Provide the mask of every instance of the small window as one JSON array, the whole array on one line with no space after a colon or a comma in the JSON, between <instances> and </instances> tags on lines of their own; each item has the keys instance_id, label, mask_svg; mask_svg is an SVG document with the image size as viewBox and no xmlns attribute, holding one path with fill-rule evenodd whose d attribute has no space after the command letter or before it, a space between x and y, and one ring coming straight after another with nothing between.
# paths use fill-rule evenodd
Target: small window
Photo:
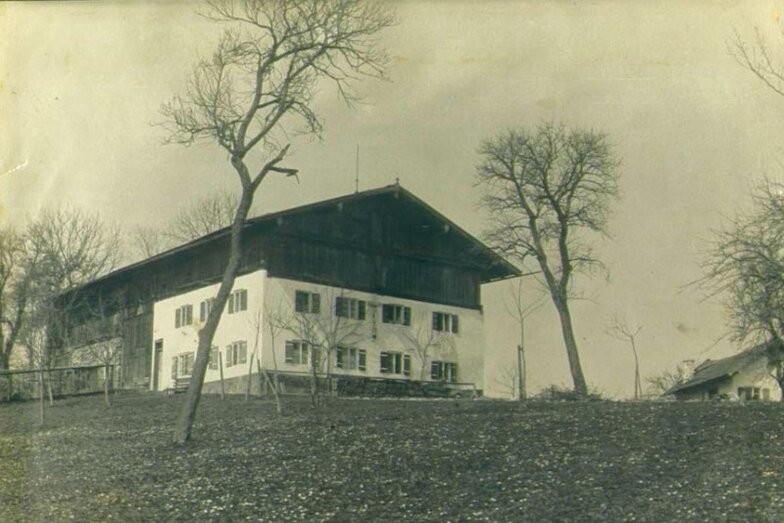
<instances>
[{"instance_id":1,"label":"small window","mask_svg":"<svg viewBox=\"0 0 784 523\"><path fill-rule=\"evenodd\" d=\"M411 317L411 308L406 306L391 304L382 304L382 320L384 323L397 324L408 326L410 325Z\"/></svg>"},{"instance_id":2,"label":"small window","mask_svg":"<svg viewBox=\"0 0 784 523\"><path fill-rule=\"evenodd\" d=\"M410 376L411 370L411 359L410 355L406 355L398 352L380 352L380 372L386 374L398 374L406 376Z\"/></svg>"},{"instance_id":3,"label":"small window","mask_svg":"<svg viewBox=\"0 0 784 523\"><path fill-rule=\"evenodd\" d=\"M247 289L239 289L232 292L229 297L228 302L228 313L231 314L238 312L247 310Z\"/></svg>"},{"instance_id":4,"label":"small window","mask_svg":"<svg viewBox=\"0 0 784 523\"><path fill-rule=\"evenodd\" d=\"M200 303L200 313L199 317L201 322L205 322L211 311L215 300L214 298L210 298L205 300Z\"/></svg>"},{"instance_id":5,"label":"small window","mask_svg":"<svg viewBox=\"0 0 784 523\"><path fill-rule=\"evenodd\" d=\"M364 300L342 297L335 297L335 312L336 316L340 317L363 320L366 319L366 303Z\"/></svg>"},{"instance_id":6,"label":"small window","mask_svg":"<svg viewBox=\"0 0 784 523\"><path fill-rule=\"evenodd\" d=\"M317 293L302 291L295 291L295 311L302 313L312 313L316 314L320 313L320 295Z\"/></svg>"},{"instance_id":7,"label":"small window","mask_svg":"<svg viewBox=\"0 0 784 523\"><path fill-rule=\"evenodd\" d=\"M362 349L342 347L337 347L335 354L336 358L335 363L336 368L347 370L353 370L366 371L366 351Z\"/></svg>"},{"instance_id":8,"label":"small window","mask_svg":"<svg viewBox=\"0 0 784 523\"><path fill-rule=\"evenodd\" d=\"M192 324L192 305L188 304L189 305L184 305L176 309L175 314L175 328L179 328L183 326L190 325Z\"/></svg>"},{"instance_id":9,"label":"small window","mask_svg":"<svg viewBox=\"0 0 784 523\"><path fill-rule=\"evenodd\" d=\"M217 346L213 346L211 349L209 359L209 369L213 370L217 370L219 367L219 351Z\"/></svg>"},{"instance_id":10,"label":"small window","mask_svg":"<svg viewBox=\"0 0 784 523\"><path fill-rule=\"evenodd\" d=\"M458 333L459 329L459 320L458 315L440 312L433 312L432 321L432 326L434 331Z\"/></svg>"},{"instance_id":11,"label":"small window","mask_svg":"<svg viewBox=\"0 0 784 523\"><path fill-rule=\"evenodd\" d=\"M433 361L431 365L431 379L439 381L454 383L458 381L457 365L456 363L440 361Z\"/></svg>"},{"instance_id":12,"label":"small window","mask_svg":"<svg viewBox=\"0 0 784 523\"><path fill-rule=\"evenodd\" d=\"M172 379L176 379L179 377L188 377L192 375L193 367L195 359L194 356L194 351L180 354L172 358Z\"/></svg>"},{"instance_id":13,"label":"small window","mask_svg":"<svg viewBox=\"0 0 784 523\"><path fill-rule=\"evenodd\" d=\"M236 341L228 346L226 352L226 367L242 364L247 361L247 345L245 341Z\"/></svg>"},{"instance_id":14,"label":"small window","mask_svg":"<svg viewBox=\"0 0 784 523\"><path fill-rule=\"evenodd\" d=\"M309 345L306 341L294 340L292 341L287 341L285 347L285 363L295 365L305 365L308 363L309 349Z\"/></svg>"}]
</instances>

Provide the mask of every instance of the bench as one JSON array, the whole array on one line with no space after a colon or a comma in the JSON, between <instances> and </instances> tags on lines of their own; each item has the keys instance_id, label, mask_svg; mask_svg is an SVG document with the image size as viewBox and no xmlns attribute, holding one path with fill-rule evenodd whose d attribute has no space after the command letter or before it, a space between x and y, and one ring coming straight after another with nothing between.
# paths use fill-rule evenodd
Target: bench
<instances>
[{"instance_id":1,"label":"bench","mask_svg":"<svg viewBox=\"0 0 784 523\"><path fill-rule=\"evenodd\" d=\"M167 389L166 390L167 395L184 392L187 390L190 384L191 378L190 376L186 377L176 378L174 381L174 386Z\"/></svg>"}]
</instances>

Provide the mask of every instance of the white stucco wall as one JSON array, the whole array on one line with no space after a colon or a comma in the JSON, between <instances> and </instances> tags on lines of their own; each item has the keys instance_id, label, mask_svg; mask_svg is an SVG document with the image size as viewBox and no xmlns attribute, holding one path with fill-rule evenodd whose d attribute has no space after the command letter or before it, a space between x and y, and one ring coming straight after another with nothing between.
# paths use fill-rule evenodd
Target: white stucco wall
<instances>
[{"instance_id":1,"label":"white stucco wall","mask_svg":"<svg viewBox=\"0 0 784 523\"><path fill-rule=\"evenodd\" d=\"M421 341L426 341L432 331L432 312L455 314L459 317L459 333L442 333L444 339L439 347L429 349L425 365L424 380L430 380L430 364L432 360L458 363L458 382L471 382L481 389L483 385L484 362L483 358L484 344L483 317L481 311L354 291L278 278L268 278L265 288L265 298L270 309L279 311L291 317L293 309L296 290L319 293L321 297L321 315L334 318L334 298L340 296L367 301L366 320L341 320L342 337L352 339L350 345L367 351L367 371L335 369L333 356L329 370L334 374L420 380L423 364L412 349L411 335L418 336ZM380 354L383 350L411 354L412 367L410 376L380 373ZM307 365L285 364L285 343L298 337L293 333L284 331L277 335L275 341L275 357L279 371L308 372ZM411 307L411 326L383 323L381 306L386 303ZM264 350L262 358L265 368L273 368L272 352ZM269 333L265 331L264 346L268 348L271 344Z\"/></svg>"},{"instance_id":2,"label":"white stucco wall","mask_svg":"<svg viewBox=\"0 0 784 523\"><path fill-rule=\"evenodd\" d=\"M225 309L213 342L223 353L224 380L246 375L255 344L257 317L261 327L258 351L263 367L289 373L309 373L308 364L292 364L284 362L286 341L300 339L295 329L279 329L274 339L274 360L272 336L263 316L265 310L296 326L294 303L296 290L320 294L321 320L325 325L339 320L341 333L337 337L344 345L366 350L366 371L335 368L335 355L331 353L329 367L331 374L400 379L430 380L430 365L433 360L458 364L458 381L472 383L480 390L483 386L484 362L483 356L484 346L483 316L481 311L402 299L277 278L269 278L264 269L237 278L234 289L246 289L248 293L248 309L230 315ZM154 307L153 344L160 340L164 343L158 365L158 391L174 386L171 376L173 356L197 350L200 302L217 295L218 283L157 302ZM424 364L412 346L411 335L425 342L432 334L432 312L454 314L459 317L459 333L441 333L442 343L429 349ZM380 369L380 355L382 351L400 352L411 356L411 375L407 377L400 374L381 374ZM335 299L339 296L363 300L368 304L365 320L337 319L334 313ZM383 323L381 306L384 302L411 307L411 326ZM247 341L247 360L245 364L226 367L226 347L236 341ZM193 324L180 327L175 326L175 311L187 303L193 306ZM219 369L207 369L205 383L220 380ZM153 374L156 363L153 357Z\"/></svg>"},{"instance_id":3,"label":"white stucco wall","mask_svg":"<svg viewBox=\"0 0 784 523\"><path fill-rule=\"evenodd\" d=\"M760 397L762 401L762 389L769 389L769 401L780 401L781 397L781 392L776 380L769 373L765 359L761 358L740 370L737 374L733 376L731 382L722 385L719 390L719 394L725 394L734 400L738 400L738 387L757 387L761 388Z\"/></svg>"},{"instance_id":4,"label":"white stucco wall","mask_svg":"<svg viewBox=\"0 0 784 523\"><path fill-rule=\"evenodd\" d=\"M198 345L198 332L202 325L199 316L201 302L216 295L220 284L215 284L187 292L155 303L153 323L153 344L160 339L164 342L159 364L158 390L164 390L173 386L171 375L173 357L193 350L194 355ZM256 315L263 311L264 286L266 278L266 270L260 270L236 278L233 290L247 289L247 310L229 314L227 304L215 335L213 344L221 350L224 360L223 364L224 380L247 374L248 370L247 362L253 352L256 334ZM245 341L247 345L247 357L246 364L227 367L225 360L227 346L236 341ZM175 315L178 308L187 304L193 305L193 324L176 328L175 323ZM207 368L205 382L220 380L219 370ZM155 372L155 358L153 358L152 374ZM258 318L261 322L263 330L263 318Z\"/></svg>"}]
</instances>

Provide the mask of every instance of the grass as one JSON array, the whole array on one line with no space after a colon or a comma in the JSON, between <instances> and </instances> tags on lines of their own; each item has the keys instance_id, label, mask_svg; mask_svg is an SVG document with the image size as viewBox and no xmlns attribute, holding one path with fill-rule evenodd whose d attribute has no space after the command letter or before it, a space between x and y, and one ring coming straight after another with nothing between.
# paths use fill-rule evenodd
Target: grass
<instances>
[{"instance_id":1,"label":"grass","mask_svg":"<svg viewBox=\"0 0 784 523\"><path fill-rule=\"evenodd\" d=\"M304 399L290 400L288 414L280 418L269 401L204 397L192 443L185 448L173 447L168 440L181 398L129 393L116 396L113 409L103 409L101 396L57 401L40 428L35 403L0 405L0 521L535 521L784 521L784 406L778 404L563 402L516 403L461 400L421 401L332 399L320 412L311 410Z\"/></svg>"}]
</instances>

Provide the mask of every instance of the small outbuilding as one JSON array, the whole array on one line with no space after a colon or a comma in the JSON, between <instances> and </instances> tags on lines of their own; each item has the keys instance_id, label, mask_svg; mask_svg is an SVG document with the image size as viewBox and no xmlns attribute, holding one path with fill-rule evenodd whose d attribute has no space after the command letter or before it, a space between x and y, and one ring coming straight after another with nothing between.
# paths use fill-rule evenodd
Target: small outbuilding
<instances>
[{"instance_id":1,"label":"small outbuilding","mask_svg":"<svg viewBox=\"0 0 784 523\"><path fill-rule=\"evenodd\" d=\"M769 358L770 344L765 343L726 358L715 360L707 360L696 367L691 378L670 388L664 395L673 395L680 400L699 400L714 399L780 401L782 395L778 383L774 377Z\"/></svg>"}]
</instances>

